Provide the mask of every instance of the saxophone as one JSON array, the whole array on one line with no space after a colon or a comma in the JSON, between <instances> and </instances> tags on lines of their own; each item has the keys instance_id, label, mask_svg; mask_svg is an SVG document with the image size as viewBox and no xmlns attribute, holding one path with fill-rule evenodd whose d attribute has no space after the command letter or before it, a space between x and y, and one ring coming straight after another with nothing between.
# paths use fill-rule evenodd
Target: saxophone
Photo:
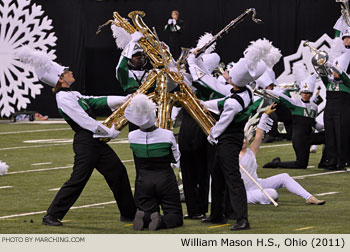
<instances>
[{"instance_id":1,"label":"saxophone","mask_svg":"<svg viewBox=\"0 0 350 252\"><path fill-rule=\"evenodd\" d=\"M114 20L110 20L99 27L97 33L99 33L103 27L110 23L112 23L124 29L131 34L137 31L142 32L144 36L138 42L144 51L149 57L154 68L150 73L146 81L141 85L137 91L128 98L126 102L119 107L102 123L108 127L112 127L113 123L116 129L120 130L126 125L127 121L124 116L124 112L134 95L138 93L146 93L149 88L156 82L156 87L155 92L150 95L158 106L158 123L159 127L168 129L172 128L171 112L174 105L178 103L184 107L203 130L208 135L212 126L215 124L215 120L210 113L197 99L195 95L189 87L185 84L183 76L180 71L175 72L170 70L168 66L172 59L171 53L161 45L161 43L156 36L146 25L142 19L146 14L141 11L133 11L128 14L134 25L133 27L127 20L123 18L117 12L113 12ZM180 91L169 93L167 89L167 83L169 78L180 86Z\"/></svg>"},{"instance_id":2,"label":"saxophone","mask_svg":"<svg viewBox=\"0 0 350 252\"><path fill-rule=\"evenodd\" d=\"M130 103L132 99L136 94L140 93L145 94L147 91L153 84L156 79L157 75L158 74L156 70L152 70L147 77L146 81L139 87L139 89L129 96L129 98L112 113L103 123L103 124L109 128L111 128L114 123L115 130L122 130L127 123L128 122L124 115L125 110ZM111 139L108 138L103 138L100 140L107 142Z\"/></svg>"}]
</instances>

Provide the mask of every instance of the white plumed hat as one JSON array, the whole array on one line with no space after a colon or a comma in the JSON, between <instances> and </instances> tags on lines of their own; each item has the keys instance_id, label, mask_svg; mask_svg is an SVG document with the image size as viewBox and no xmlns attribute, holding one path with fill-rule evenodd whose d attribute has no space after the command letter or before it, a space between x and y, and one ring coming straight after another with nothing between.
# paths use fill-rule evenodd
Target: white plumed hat
<instances>
[{"instance_id":1,"label":"white plumed hat","mask_svg":"<svg viewBox=\"0 0 350 252\"><path fill-rule=\"evenodd\" d=\"M309 74L307 70L305 65L302 63L297 63L295 64L294 64L292 69L293 75L295 79L296 82L300 85L301 82L307 78Z\"/></svg>"},{"instance_id":2,"label":"white plumed hat","mask_svg":"<svg viewBox=\"0 0 350 252\"><path fill-rule=\"evenodd\" d=\"M7 173L9 167L4 161L3 163L0 159L0 176L1 176Z\"/></svg>"},{"instance_id":3,"label":"white plumed hat","mask_svg":"<svg viewBox=\"0 0 350 252\"><path fill-rule=\"evenodd\" d=\"M305 93L313 93L314 91L316 80L317 74L315 73L309 76L301 82L299 88L300 86L300 93L304 92Z\"/></svg>"},{"instance_id":4,"label":"white plumed hat","mask_svg":"<svg viewBox=\"0 0 350 252\"><path fill-rule=\"evenodd\" d=\"M211 74L215 68L219 66L220 60L220 56L216 53L208 53L210 54L205 54L202 56L203 62L204 65L209 74Z\"/></svg>"},{"instance_id":5,"label":"white plumed hat","mask_svg":"<svg viewBox=\"0 0 350 252\"><path fill-rule=\"evenodd\" d=\"M350 27L348 27L342 34L342 39L344 39L346 37L350 37Z\"/></svg>"},{"instance_id":6,"label":"white plumed hat","mask_svg":"<svg viewBox=\"0 0 350 252\"><path fill-rule=\"evenodd\" d=\"M146 129L151 127L155 125L156 119L156 104L147 97L146 95L142 94L136 94L129 105L126 109L124 115L127 120L132 123L142 128Z\"/></svg>"},{"instance_id":7,"label":"white plumed hat","mask_svg":"<svg viewBox=\"0 0 350 252\"><path fill-rule=\"evenodd\" d=\"M329 57L329 61L332 62L333 62L334 59L338 57L344 52L345 48L343 40L340 38L338 37L333 39L330 45Z\"/></svg>"},{"instance_id":8,"label":"white plumed hat","mask_svg":"<svg viewBox=\"0 0 350 252\"><path fill-rule=\"evenodd\" d=\"M344 53L338 57L333 60L333 63L337 65L342 71L346 72L349 65L350 59L350 49L344 49Z\"/></svg>"},{"instance_id":9,"label":"white plumed hat","mask_svg":"<svg viewBox=\"0 0 350 252\"><path fill-rule=\"evenodd\" d=\"M238 87L242 87L255 80L259 78L265 71L267 66L271 68L278 62L282 55L278 49L272 46L272 43L266 39L259 39L256 41L252 41L248 47L244 52L244 58L242 58L230 69L229 74L233 83Z\"/></svg>"},{"instance_id":10,"label":"white plumed hat","mask_svg":"<svg viewBox=\"0 0 350 252\"><path fill-rule=\"evenodd\" d=\"M274 71L270 68L267 68L263 74L263 75L260 76L256 81L257 86L262 88L264 89L270 85L273 84L275 84L276 78L275 80L275 75Z\"/></svg>"},{"instance_id":11,"label":"white plumed hat","mask_svg":"<svg viewBox=\"0 0 350 252\"><path fill-rule=\"evenodd\" d=\"M120 27L113 24L111 26L112 33L113 31L113 36L115 39L116 44L119 49L123 50L126 46L131 40L131 34L130 34L124 29Z\"/></svg>"},{"instance_id":12,"label":"white plumed hat","mask_svg":"<svg viewBox=\"0 0 350 252\"><path fill-rule=\"evenodd\" d=\"M48 54L42 51L32 49L27 46L23 46L17 50L16 55L20 61L33 67L36 74L39 80L52 87L56 86L60 77L67 67L62 66L58 64L51 59Z\"/></svg>"}]
</instances>

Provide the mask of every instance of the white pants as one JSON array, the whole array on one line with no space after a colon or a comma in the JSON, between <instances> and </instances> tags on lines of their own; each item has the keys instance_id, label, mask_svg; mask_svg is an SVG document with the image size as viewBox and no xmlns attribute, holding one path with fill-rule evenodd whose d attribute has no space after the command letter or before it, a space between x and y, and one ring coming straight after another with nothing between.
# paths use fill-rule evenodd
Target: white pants
<instances>
[{"instance_id":1,"label":"white pants","mask_svg":"<svg viewBox=\"0 0 350 252\"><path fill-rule=\"evenodd\" d=\"M308 192L298 183L286 173L281 174L277 175L264 179L259 179L258 182L262 187L274 200L278 199L278 194L276 189L282 188L286 188L290 192L295 194L305 199L306 200L311 197L311 194ZM253 204L270 204L271 202L263 192L256 186L251 188L247 189L247 199L248 203Z\"/></svg>"}]
</instances>

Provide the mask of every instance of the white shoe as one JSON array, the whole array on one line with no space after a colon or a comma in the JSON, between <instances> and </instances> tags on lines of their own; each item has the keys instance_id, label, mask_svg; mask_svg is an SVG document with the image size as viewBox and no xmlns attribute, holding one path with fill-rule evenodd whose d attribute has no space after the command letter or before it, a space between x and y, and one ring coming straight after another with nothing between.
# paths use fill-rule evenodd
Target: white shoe
<instances>
[{"instance_id":1,"label":"white shoe","mask_svg":"<svg viewBox=\"0 0 350 252\"><path fill-rule=\"evenodd\" d=\"M306 200L306 204L309 205L323 205L327 202L324 200L318 200L316 197L312 196L310 198Z\"/></svg>"}]
</instances>

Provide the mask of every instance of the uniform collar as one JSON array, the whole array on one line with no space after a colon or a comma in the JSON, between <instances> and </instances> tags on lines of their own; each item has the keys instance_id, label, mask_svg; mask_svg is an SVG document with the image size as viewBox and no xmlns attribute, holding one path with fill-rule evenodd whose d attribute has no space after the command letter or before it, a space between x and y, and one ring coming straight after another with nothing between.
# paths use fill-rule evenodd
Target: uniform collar
<instances>
[{"instance_id":1,"label":"uniform collar","mask_svg":"<svg viewBox=\"0 0 350 252\"><path fill-rule=\"evenodd\" d=\"M234 90L234 88L231 89L231 93L234 94L241 93L247 90L247 88L245 87L241 87L237 90Z\"/></svg>"}]
</instances>

